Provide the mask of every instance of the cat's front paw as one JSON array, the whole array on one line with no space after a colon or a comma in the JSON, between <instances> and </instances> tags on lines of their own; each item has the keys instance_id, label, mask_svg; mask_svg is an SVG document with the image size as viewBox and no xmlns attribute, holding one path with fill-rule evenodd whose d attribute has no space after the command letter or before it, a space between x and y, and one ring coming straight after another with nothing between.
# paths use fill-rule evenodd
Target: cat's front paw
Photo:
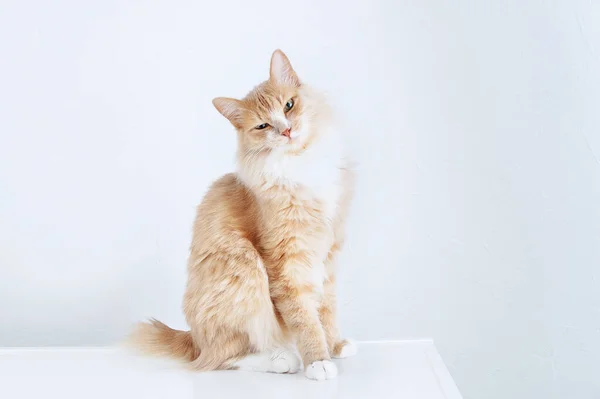
<instances>
[{"instance_id":1,"label":"cat's front paw","mask_svg":"<svg viewBox=\"0 0 600 399\"><path fill-rule=\"evenodd\" d=\"M328 360L323 360L319 361L315 361L307 366L305 372L305 376L310 379L320 381L326 380L333 379L337 376L337 367L332 361Z\"/></svg>"},{"instance_id":2,"label":"cat's front paw","mask_svg":"<svg viewBox=\"0 0 600 399\"><path fill-rule=\"evenodd\" d=\"M332 352L332 357L337 358L344 358L356 355L357 351L357 347L356 343L352 340L348 339L344 339L336 343Z\"/></svg>"},{"instance_id":3,"label":"cat's front paw","mask_svg":"<svg viewBox=\"0 0 600 399\"><path fill-rule=\"evenodd\" d=\"M272 367L272 371L276 373L295 373L299 372L302 368L302 364L300 358L293 351L287 350L275 350L271 356Z\"/></svg>"}]
</instances>

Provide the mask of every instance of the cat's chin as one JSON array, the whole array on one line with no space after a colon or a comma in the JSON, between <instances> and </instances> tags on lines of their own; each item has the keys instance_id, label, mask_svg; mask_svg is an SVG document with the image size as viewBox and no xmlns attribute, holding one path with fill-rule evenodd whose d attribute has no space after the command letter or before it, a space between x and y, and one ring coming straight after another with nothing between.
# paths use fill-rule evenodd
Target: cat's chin
<instances>
[{"instance_id":1,"label":"cat's chin","mask_svg":"<svg viewBox=\"0 0 600 399\"><path fill-rule=\"evenodd\" d=\"M299 150L304 148L305 142L303 136L299 136L295 138L286 138L285 140L281 140L273 149L276 153L284 153L295 152Z\"/></svg>"},{"instance_id":2,"label":"cat's chin","mask_svg":"<svg viewBox=\"0 0 600 399\"><path fill-rule=\"evenodd\" d=\"M287 154L298 155L306 149L306 145L304 140L301 140L297 139L295 140L291 140L287 143L282 146L283 152Z\"/></svg>"},{"instance_id":3,"label":"cat's chin","mask_svg":"<svg viewBox=\"0 0 600 399\"><path fill-rule=\"evenodd\" d=\"M298 151L302 151L308 148L315 140L316 134L312 132L307 132L303 131L298 133L295 137L291 137L283 146L288 151L296 152Z\"/></svg>"}]
</instances>

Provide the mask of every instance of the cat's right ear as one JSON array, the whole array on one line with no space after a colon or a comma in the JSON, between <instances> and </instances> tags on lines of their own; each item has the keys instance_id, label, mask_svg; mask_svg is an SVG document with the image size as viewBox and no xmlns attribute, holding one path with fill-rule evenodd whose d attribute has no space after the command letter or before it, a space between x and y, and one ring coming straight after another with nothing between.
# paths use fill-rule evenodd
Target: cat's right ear
<instances>
[{"instance_id":1,"label":"cat's right ear","mask_svg":"<svg viewBox=\"0 0 600 399\"><path fill-rule=\"evenodd\" d=\"M271 59L270 68L270 80L278 84L290 85L292 86L299 87L300 86L300 82L288 58L281 50L278 49L273 52Z\"/></svg>"},{"instance_id":2,"label":"cat's right ear","mask_svg":"<svg viewBox=\"0 0 600 399\"><path fill-rule=\"evenodd\" d=\"M212 100L213 104L218 111L225 117L237 128L241 123L241 112L242 110L241 101L231 98L222 97L218 97Z\"/></svg>"}]
</instances>

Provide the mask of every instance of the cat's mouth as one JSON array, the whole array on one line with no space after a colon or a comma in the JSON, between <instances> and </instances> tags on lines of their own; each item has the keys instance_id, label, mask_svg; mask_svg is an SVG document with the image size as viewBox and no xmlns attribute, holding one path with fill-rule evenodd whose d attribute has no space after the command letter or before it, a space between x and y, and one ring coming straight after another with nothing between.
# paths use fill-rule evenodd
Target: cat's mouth
<instances>
[{"instance_id":1,"label":"cat's mouth","mask_svg":"<svg viewBox=\"0 0 600 399\"><path fill-rule=\"evenodd\" d=\"M281 135L280 138L280 143L284 145L288 145L293 144L299 141L301 135L298 133L292 132L288 135Z\"/></svg>"},{"instance_id":2,"label":"cat's mouth","mask_svg":"<svg viewBox=\"0 0 600 399\"><path fill-rule=\"evenodd\" d=\"M286 137L284 144L293 146L301 143L301 136L299 135L293 136L293 135L289 137Z\"/></svg>"}]
</instances>

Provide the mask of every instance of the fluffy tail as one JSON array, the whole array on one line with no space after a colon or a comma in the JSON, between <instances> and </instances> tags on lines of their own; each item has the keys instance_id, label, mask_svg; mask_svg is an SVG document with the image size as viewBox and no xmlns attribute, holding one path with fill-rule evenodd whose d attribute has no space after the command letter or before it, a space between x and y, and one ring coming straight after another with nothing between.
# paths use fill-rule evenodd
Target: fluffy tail
<instances>
[{"instance_id":1,"label":"fluffy tail","mask_svg":"<svg viewBox=\"0 0 600 399\"><path fill-rule=\"evenodd\" d=\"M189 362L193 361L200 355L200 351L195 345L190 332L173 329L155 319L151 319L149 322L139 323L130 336L128 342L129 344L143 353L153 355L166 356Z\"/></svg>"}]
</instances>

